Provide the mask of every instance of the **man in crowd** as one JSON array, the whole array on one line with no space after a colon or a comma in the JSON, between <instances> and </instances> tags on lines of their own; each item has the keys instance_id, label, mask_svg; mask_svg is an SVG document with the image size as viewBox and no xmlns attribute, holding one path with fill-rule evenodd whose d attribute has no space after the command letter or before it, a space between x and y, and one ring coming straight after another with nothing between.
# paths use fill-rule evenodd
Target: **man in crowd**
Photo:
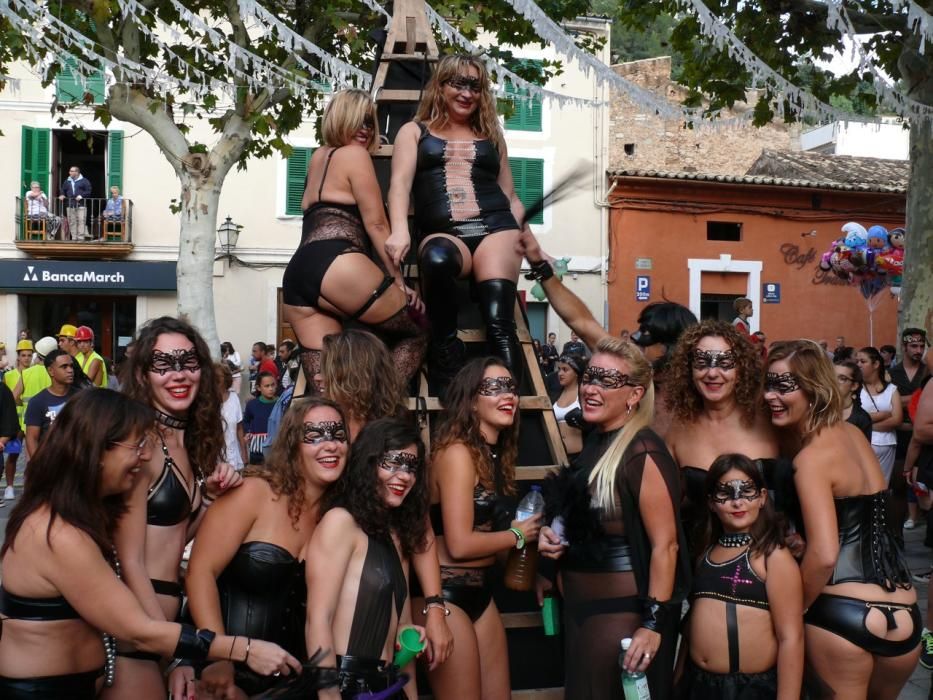
<instances>
[{"instance_id":1,"label":"man in crowd","mask_svg":"<svg viewBox=\"0 0 933 700\"><path fill-rule=\"evenodd\" d=\"M50 353L59 349L57 340L50 336L45 336L35 343L35 354L39 361L23 371L13 391L15 402L23 408L24 415L32 398L51 385L51 379L44 365L45 359Z\"/></svg>"},{"instance_id":2,"label":"man in crowd","mask_svg":"<svg viewBox=\"0 0 933 700\"><path fill-rule=\"evenodd\" d=\"M883 345L879 348L879 352L882 356L884 369L887 371L895 364L897 349L892 345Z\"/></svg>"},{"instance_id":3,"label":"man in crowd","mask_svg":"<svg viewBox=\"0 0 933 700\"><path fill-rule=\"evenodd\" d=\"M907 407L914 393L923 386L924 381L929 375L929 371L923 361L923 357L927 344L926 332L918 328L905 328L901 334L902 348L902 361L891 366L888 372L891 382L896 386L904 411L904 420L897 430L897 461L905 459L913 431L913 426L908 414ZM917 516L917 506L913 497L904 490L902 478L892 479L896 507L905 502L909 513L904 525L905 529L913 529ZM904 476L909 476L905 470Z\"/></svg>"},{"instance_id":4,"label":"man in crowd","mask_svg":"<svg viewBox=\"0 0 933 700\"><path fill-rule=\"evenodd\" d=\"M74 365L71 356L60 350L53 350L45 358L44 364L51 382L49 387L41 391L30 399L25 415L27 454L34 455L40 441L74 392Z\"/></svg>"},{"instance_id":5,"label":"man in crowd","mask_svg":"<svg viewBox=\"0 0 933 700\"><path fill-rule=\"evenodd\" d=\"M108 380L107 370L103 357L94 350L94 332L89 326L81 326L76 329L74 338L78 352L75 357L82 371L93 384L98 387L106 387Z\"/></svg>"},{"instance_id":6,"label":"man in crowd","mask_svg":"<svg viewBox=\"0 0 933 700\"><path fill-rule=\"evenodd\" d=\"M282 391L290 385L291 379L289 370L293 363L297 363L297 357L293 358L292 355L295 345L293 341L289 339L284 339L279 346L276 360L276 364L280 372L279 379L279 386Z\"/></svg>"},{"instance_id":7,"label":"man in crowd","mask_svg":"<svg viewBox=\"0 0 933 700\"><path fill-rule=\"evenodd\" d=\"M251 381L250 392L254 396L258 394L257 378L260 373L271 373L278 382L279 372L274 361L268 357L268 347L266 343L262 341L258 341L253 344L250 366L250 375Z\"/></svg>"},{"instance_id":8,"label":"man in crowd","mask_svg":"<svg viewBox=\"0 0 933 700\"><path fill-rule=\"evenodd\" d=\"M3 375L3 383L10 391L9 397L15 408L17 416L18 431L15 437L7 441L3 450L5 465L6 486L3 496L3 500L12 500L15 496L14 481L17 462L22 449L24 433L24 408L16 403L13 392L18 384L23 372L32 366L34 348L31 340L23 339L18 341L16 348L16 365Z\"/></svg>"},{"instance_id":9,"label":"man in crowd","mask_svg":"<svg viewBox=\"0 0 933 700\"><path fill-rule=\"evenodd\" d=\"M584 357L589 357L589 352L587 346L582 342L576 333L572 330L570 334L570 340L563 346L561 354L564 355L578 355Z\"/></svg>"},{"instance_id":10,"label":"man in crowd","mask_svg":"<svg viewBox=\"0 0 933 700\"><path fill-rule=\"evenodd\" d=\"M58 335L58 346L62 351L66 352L73 357L77 355L78 349L75 338L76 330L76 326L69 324L63 324Z\"/></svg>"},{"instance_id":11,"label":"man in crowd","mask_svg":"<svg viewBox=\"0 0 933 700\"><path fill-rule=\"evenodd\" d=\"M549 375L555 371L559 353L556 347L557 335L553 332L547 333L547 341L541 348L542 359L544 363L543 369L546 375Z\"/></svg>"},{"instance_id":12,"label":"man in crowd","mask_svg":"<svg viewBox=\"0 0 933 700\"><path fill-rule=\"evenodd\" d=\"M86 224L86 199L91 196L92 190L90 182L81 175L80 169L76 166L72 166L69 170L69 176L62 184L59 199L65 201L67 219L71 240L89 240Z\"/></svg>"}]
</instances>

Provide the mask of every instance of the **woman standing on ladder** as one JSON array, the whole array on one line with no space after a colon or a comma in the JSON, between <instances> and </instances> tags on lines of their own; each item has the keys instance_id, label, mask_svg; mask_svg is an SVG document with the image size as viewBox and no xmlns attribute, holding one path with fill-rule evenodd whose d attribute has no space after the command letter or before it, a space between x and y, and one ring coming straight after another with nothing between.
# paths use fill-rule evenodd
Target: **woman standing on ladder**
<instances>
[{"instance_id":1,"label":"woman standing on ladder","mask_svg":"<svg viewBox=\"0 0 933 700\"><path fill-rule=\"evenodd\" d=\"M427 86L414 121L400 128L394 146L389 203L392 234L384 245L395 266L400 264L412 244L408 223L409 206L414 199L415 221L422 236L418 256L431 332L431 370L445 383L464 363L464 346L457 336L456 279L473 276L491 352L502 359L520 385L522 364L514 317L516 286L521 259L516 247L525 209L515 193L505 141L499 124L486 67L474 56L458 55L442 58Z\"/></svg>"},{"instance_id":2,"label":"woman standing on ladder","mask_svg":"<svg viewBox=\"0 0 933 700\"><path fill-rule=\"evenodd\" d=\"M384 205L370 154L379 144L375 109L368 92L349 89L336 94L325 111L321 130L324 146L316 150L310 161L302 206L303 213L302 239L283 276L283 316L291 325L299 343L302 368L311 393L320 393L315 378L320 372L321 349L324 336L341 332L345 320L361 321L388 344L401 377L408 382L422 364L425 343L420 330L408 313L407 305L421 306L416 294L404 285L397 262L388 258L383 247L389 234Z\"/></svg>"}]
</instances>

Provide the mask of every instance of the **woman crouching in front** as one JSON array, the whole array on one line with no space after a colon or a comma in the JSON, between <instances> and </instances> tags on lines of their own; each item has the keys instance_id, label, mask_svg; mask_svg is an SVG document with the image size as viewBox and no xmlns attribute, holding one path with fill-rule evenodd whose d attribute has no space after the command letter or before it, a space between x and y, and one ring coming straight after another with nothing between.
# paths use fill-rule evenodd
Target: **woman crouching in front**
<instances>
[{"instance_id":1,"label":"woman crouching in front","mask_svg":"<svg viewBox=\"0 0 933 700\"><path fill-rule=\"evenodd\" d=\"M783 547L781 531L763 478L756 464L742 454L725 454L716 459L708 470L705 485L709 513L706 534L707 547L698 561L691 593L691 606L686 635L689 659L683 700L740 700L744 698L796 700L800 697L803 666L802 590L799 569L790 552Z\"/></svg>"},{"instance_id":2,"label":"woman crouching in front","mask_svg":"<svg viewBox=\"0 0 933 700\"><path fill-rule=\"evenodd\" d=\"M819 678L819 688L810 689L812 697L895 699L917 664L922 623L904 553L887 518L886 481L875 453L856 427L842 420L843 401L832 365L818 344L801 340L776 345L769 356L765 395L774 423L794 444L795 481L807 536L807 549L801 563L804 595L806 659Z\"/></svg>"},{"instance_id":3,"label":"woman crouching in front","mask_svg":"<svg viewBox=\"0 0 933 700\"><path fill-rule=\"evenodd\" d=\"M417 698L412 662L400 670L391 665L398 632L411 621L408 581L409 560L413 552L426 546L427 485L424 476L424 448L416 427L405 419L385 418L366 424L354 443L346 472L325 498L328 509L306 548L306 571L308 590L307 649L326 649L322 664L339 669L339 687L319 691L320 700L350 699L361 693L396 690L382 697ZM398 670L405 671L412 680L397 677Z\"/></svg>"}]
</instances>

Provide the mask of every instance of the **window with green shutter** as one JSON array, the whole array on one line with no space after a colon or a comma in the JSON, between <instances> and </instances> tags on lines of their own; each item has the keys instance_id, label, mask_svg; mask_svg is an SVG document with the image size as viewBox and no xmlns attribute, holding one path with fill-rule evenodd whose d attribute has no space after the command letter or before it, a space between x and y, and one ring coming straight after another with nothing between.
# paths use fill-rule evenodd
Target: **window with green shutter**
<instances>
[{"instance_id":1,"label":"window with green shutter","mask_svg":"<svg viewBox=\"0 0 933 700\"><path fill-rule=\"evenodd\" d=\"M308 147L294 147L291 156L288 157L286 165L285 214L291 216L298 216L302 215L301 203L304 191L308 168L311 157L315 149Z\"/></svg>"},{"instance_id":2,"label":"window with green shutter","mask_svg":"<svg viewBox=\"0 0 933 700\"><path fill-rule=\"evenodd\" d=\"M86 77L76 70L78 64L73 56L64 56L62 68L56 77L56 99L62 103L83 102L85 93L92 93L94 105L103 103L105 96L105 81L102 71L97 71Z\"/></svg>"},{"instance_id":3,"label":"window with green shutter","mask_svg":"<svg viewBox=\"0 0 933 700\"><path fill-rule=\"evenodd\" d=\"M123 131L116 130L108 132L107 165L108 197L110 187L115 186L119 187L122 194L123 188L122 177L123 155Z\"/></svg>"},{"instance_id":4,"label":"window with green shutter","mask_svg":"<svg viewBox=\"0 0 933 700\"><path fill-rule=\"evenodd\" d=\"M511 117L505 120L505 128L508 130L538 132L542 132L542 99L538 97L529 97L527 91L516 88L510 82L506 82L505 89L507 98L511 100L514 111ZM523 59L522 64L535 64L540 65L542 61L536 61L529 59Z\"/></svg>"},{"instance_id":5,"label":"window with green shutter","mask_svg":"<svg viewBox=\"0 0 933 700\"><path fill-rule=\"evenodd\" d=\"M22 126L22 143L21 162L22 166L21 197L28 190L31 182L38 181L44 193L51 197L49 189L51 130L47 129Z\"/></svg>"},{"instance_id":6,"label":"window with green shutter","mask_svg":"<svg viewBox=\"0 0 933 700\"><path fill-rule=\"evenodd\" d=\"M526 207L542 198L544 193L544 160L532 158L515 158L509 157L509 163L513 178L515 191L519 198ZM543 210L530 219L531 224L544 224Z\"/></svg>"}]
</instances>

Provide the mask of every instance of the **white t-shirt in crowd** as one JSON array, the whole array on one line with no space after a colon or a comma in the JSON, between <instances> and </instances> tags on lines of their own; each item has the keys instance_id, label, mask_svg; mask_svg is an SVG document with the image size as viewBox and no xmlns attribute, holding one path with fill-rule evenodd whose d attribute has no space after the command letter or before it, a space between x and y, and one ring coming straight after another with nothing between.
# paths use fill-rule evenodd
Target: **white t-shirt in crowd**
<instances>
[{"instance_id":1,"label":"white t-shirt in crowd","mask_svg":"<svg viewBox=\"0 0 933 700\"><path fill-rule=\"evenodd\" d=\"M222 416L224 428L225 452L225 461L238 470L244 468L241 451L237 437L237 424L242 422L243 415L239 397L230 390L222 406Z\"/></svg>"},{"instance_id":2,"label":"white t-shirt in crowd","mask_svg":"<svg viewBox=\"0 0 933 700\"><path fill-rule=\"evenodd\" d=\"M892 402L899 399L896 386L890 382L880 394L874 395L870 394L866 388L861 389L860 398L862 408L869 413L873 413L892 410ZM885 431L872 430L871 445L896 445L897 441L895 430Z\"/></svg>"}]
</instances>

